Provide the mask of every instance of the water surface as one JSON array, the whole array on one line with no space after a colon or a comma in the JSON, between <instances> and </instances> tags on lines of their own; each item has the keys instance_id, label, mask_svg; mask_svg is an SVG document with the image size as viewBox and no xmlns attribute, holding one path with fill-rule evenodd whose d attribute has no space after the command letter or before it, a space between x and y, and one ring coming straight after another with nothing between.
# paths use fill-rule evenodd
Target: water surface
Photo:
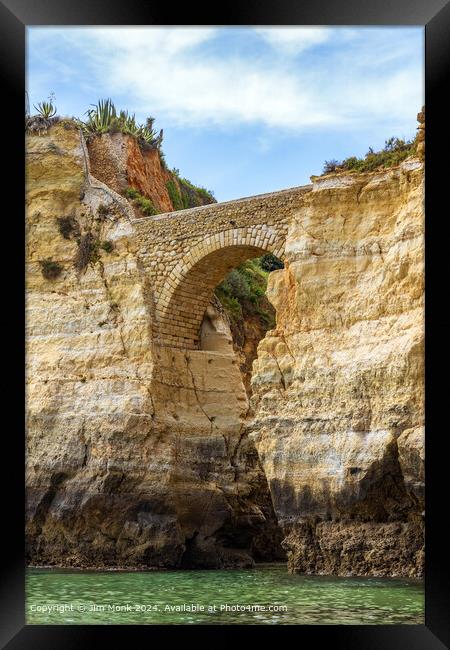
<instances>
[{"instance_id":1,"label":"water surface","mask_svg":"<svg viewBox=\"0 0 450 650\"><path fill-rule=\"evenodd\" d=\"M104 572L51 569L31 569L27 570L26 601L27 624L35 624L424 624L424 590L422 581L390 578L348 578L292 575L287 573L285 565L262 565L252 570L218 570L127 572Z\"/></svg>"}]
</instances>

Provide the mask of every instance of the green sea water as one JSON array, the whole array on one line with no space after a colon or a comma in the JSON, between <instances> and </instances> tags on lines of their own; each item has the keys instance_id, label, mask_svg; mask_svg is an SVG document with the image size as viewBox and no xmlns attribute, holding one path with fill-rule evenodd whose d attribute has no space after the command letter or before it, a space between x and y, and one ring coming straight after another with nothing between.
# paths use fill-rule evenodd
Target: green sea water
<instances>
[{"instance_id":1,"label":"green sea water","mask_svg":"<svg viewBox=\"0 0 450 650\"><path fill-rule=\"evenodd\" d=\"M252 570L200 570L132 572L104 571L80 571L53 569L28 569L26 583L26 615L28 624L271 624L424 624L424 589L422 581L391 578L351 578L289 575L284 565L261 565Z\"/></svg>"}]
</instances>

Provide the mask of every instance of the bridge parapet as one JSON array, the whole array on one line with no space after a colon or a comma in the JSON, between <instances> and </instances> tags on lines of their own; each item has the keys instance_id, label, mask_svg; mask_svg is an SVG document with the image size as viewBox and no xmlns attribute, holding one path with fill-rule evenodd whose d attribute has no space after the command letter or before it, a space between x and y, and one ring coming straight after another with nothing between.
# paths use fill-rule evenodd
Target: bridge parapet
<instances>
[{"instance_id":1,"label":"bridge parapet","mask_svg":"<svg viewBox=\"0 0 450 650\"><path fill-rule=\"evenodd\" d=\"M133 223L142 241L151 242L169 241L175 237L180 239L219 232L231 226L235 227L252 226L258 224L270 225L286 221L292 214L293 209L300 206L304 195L312 190L312 185L305 185L275 192L192 208L136 219Z\"/></svg>"}]
</instances>

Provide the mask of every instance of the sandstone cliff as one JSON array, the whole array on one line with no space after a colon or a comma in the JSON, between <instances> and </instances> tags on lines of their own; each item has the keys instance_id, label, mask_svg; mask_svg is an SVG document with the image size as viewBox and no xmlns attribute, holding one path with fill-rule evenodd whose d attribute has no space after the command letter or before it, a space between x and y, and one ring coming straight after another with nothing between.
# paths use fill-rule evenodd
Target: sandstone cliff
<instances>
[{"instance_id":1,"label":"sandstone cliff","mask_svg":"<svg viewBox=\"0 0 450 650\"><path fill-rule=\"evenodd\" d=\"M423 561L423 166L412 158L399 167L369 174L336 174L315 179L288 231L285 268L270 275L268 295L277 312L277 324L260 343L253 367L251 410L241 371L243 357L233 349L231 331L218 306L208 308L201 330L203 350L184 350L158 346L153 338L154 288L144 269L134 225L135 207L119 193L130 183L162 210L171 209L160 161L137 152L123 136L87 145L74 124L62 121L45 135L27 137L27 548L29 563L83 566L195 567L248 566L256 559L282 559L281 538L292 571L329 573L421 575Z\"/></svg>"},{"instance_id":2,"label":"sandstone cliff","mask_svg":"<svg viewBox=\"0 0 450 650\"><path fill-rule=\"evenodd\" d=\"M203 353L158 348L151 339L152 289L141 270L132 224L133 210L126 200L89 174L89 155L80 132L70 123L60 123L43 136L30 136L27 141L27 550L30 563L82 566L209 567L252 565L253 558L272 559L283 556L267 484L254 448L246 434L247 398L234 351ZM56 269L52 277L45 277L46 264Z\"/></svg>"},{"instance_id":3,"label":"sandstone cliff","mask_svg":"<svg viewBox=\"0 0 450 650\"><path fill-rule=\"evenodd\" d=\"M270 274L268 296L277 310L277 326L260 343L252 379L254 415L252 435L268 479L277 515L286 537L283 544L288 552L290 569L301 572L418 575L423 572L423 427L424 423L423 384L423 170L419 161L410 159L397 168L366 174L336 174L313 179L313 188L290 227L286 247L286 268Z\"/></svg>"},{"instance_id":4,"label":"sandstone cliff","mask_svg":"<svg viewBox=\"0 0 450 650\"><path fill-rule=\"evenodd\" d=\"M168 212L185 207L190 207L210 203L214 201L211 195L200 188L195 187L172 171L168 170L163 161L159 149L155 148L142 149L137 140L131 136L118 132L92 136L88 140L87 145L92 175L119 194L123 194L128 187L136 190L144 197L151 200L156 212ZM136 216L140 216L135 206Z\"/></svg>"}]
</instances>

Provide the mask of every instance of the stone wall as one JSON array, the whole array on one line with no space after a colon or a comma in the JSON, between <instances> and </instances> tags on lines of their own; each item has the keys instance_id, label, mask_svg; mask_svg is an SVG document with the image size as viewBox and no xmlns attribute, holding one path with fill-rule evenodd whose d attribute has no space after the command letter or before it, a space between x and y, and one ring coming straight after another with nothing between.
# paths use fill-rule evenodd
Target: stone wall
<instances>
[{"instance_id":1,"label":"stone wall","mask_svg":"<svg viewBox=\"0 0 450 650\"><path fill-rule=\"evenodd\" d=\"M191 349L198 348L199 340L198 335L203 316L214 289L231 270L247 259L271 252L284 259L284 248L288 224L311 188L306 186L275 193L204 206L169 214L134 221L139 242L140 258L152 280L155 298L155 328L153 334L156 340L165 345Z\"/></svg>"}]
</instances>

